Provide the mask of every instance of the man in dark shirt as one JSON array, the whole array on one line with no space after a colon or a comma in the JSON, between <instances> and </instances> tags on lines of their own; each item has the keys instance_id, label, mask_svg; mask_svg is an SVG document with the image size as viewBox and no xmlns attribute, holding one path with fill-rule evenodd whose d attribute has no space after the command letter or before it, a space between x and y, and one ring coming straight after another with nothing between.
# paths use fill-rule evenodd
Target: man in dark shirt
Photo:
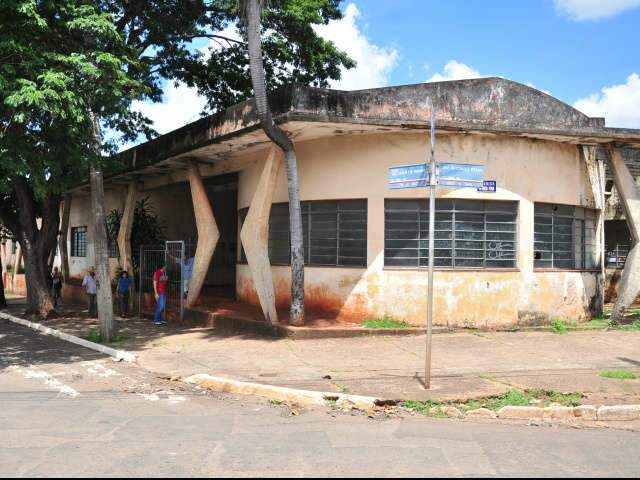
<instances>
[{"instance_id":1,"label":"man in dark shirt","mask_svg":"<svg viewBox=\"0 0 640 480\"><path fill-rule=\"evenodd\" d=\"M128 315L128 311L130 291L131 281L130 281L128 272L123 271L118 281L117 286L116 293L118 297L119 301L120 316L125 317Z\"/></svg>"}]
</instances>

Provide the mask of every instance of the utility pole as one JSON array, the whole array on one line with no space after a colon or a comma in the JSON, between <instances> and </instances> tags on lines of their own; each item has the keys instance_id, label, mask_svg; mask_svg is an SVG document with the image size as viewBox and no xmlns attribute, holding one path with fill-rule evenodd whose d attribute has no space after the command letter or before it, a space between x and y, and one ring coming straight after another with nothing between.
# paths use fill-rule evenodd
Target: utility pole
<instances>
[{"instance_id":1,"label":"utility pole","mask_svg":"<svg viewBox=\"0 0 640 480\"><path fill-rule=\"evenodd\" d=\"M434 256L435 214L435 201L437 181L437 167L435 157L435 106L432 100L430 99L431 109L430 139L431 149L429 175L429 209L428 274L427 311L426 334L425 376L424 386L427 390L431 388L431 368L432 346L433 306L434 276Z\"/></svg>"}]
</instances>

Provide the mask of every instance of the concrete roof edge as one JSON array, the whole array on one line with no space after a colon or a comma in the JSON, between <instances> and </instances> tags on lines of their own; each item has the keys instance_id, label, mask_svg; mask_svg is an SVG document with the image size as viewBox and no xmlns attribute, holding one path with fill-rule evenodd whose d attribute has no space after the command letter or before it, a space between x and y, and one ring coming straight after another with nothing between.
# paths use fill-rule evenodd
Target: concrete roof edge
<instances>
[{"instance_id":1,"label":"concrete roof edge","mask_svg":"<svg viewBox=\"0 0 640 480\"><path fill-rule=\"evenodd\" d=\"M350 91L312 87L297 83L285 86L270 95L270 102L274 118L279 123L300 119L319 122L328 121L377 125L420 124L431 118L428 98L433 98L436 106L436 123L442 127L493 130L497 132L514 133L532 132L577 136L584 135L611 136L614 142L616 138L629 137L640 140L640 130L606 128L603 119L591 118L565 103L532 87L500 77L484 77L475 79L425 83ZM113 171L111 176L129 173L199 148L240 136L260 127L252 98L212 115L203 118L120 153L113 157L120 160L120 166Z\"/></svg>"}]
</instances>

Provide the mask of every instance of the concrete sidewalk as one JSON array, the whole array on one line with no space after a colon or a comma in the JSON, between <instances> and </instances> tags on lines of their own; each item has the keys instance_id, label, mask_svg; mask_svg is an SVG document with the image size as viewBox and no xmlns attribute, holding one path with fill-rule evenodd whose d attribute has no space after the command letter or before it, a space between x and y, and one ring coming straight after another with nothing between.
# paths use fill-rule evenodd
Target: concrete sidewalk
<instances>
[{"instance_id":1,"label":"concrete sidewalk","mask_svg":"<svg viewBox=\"0 0 640 480\"><path fill-rule=\"evenodd\" d=\"M421 379L424 373L425 336L387 337L369 337L305 340L266 338L250 335L228 335L204 328L188 328L173 326L156 327L148 320L132 319L119 322L119 333L127 338L118 341L116 346L136 354L142 366L156 372L183 377L203 373L240 380L302 389L351 393L389 399L424 399L453 400L496 395L512 387L548 389L563 392L581 392L588 394L583 403L598 404L640 404L640 380L622 380L601 378L599 374L605 370L628 370L640 374L640 332L606 331L583 331L560 335L545 332L493 333L464 332L434 335L433 388L429 392L423 389ZM50 326L78 336L86 336L96 320L86 319L71 308L67 317L46 322Z\"/></svg>"}]
</instances>

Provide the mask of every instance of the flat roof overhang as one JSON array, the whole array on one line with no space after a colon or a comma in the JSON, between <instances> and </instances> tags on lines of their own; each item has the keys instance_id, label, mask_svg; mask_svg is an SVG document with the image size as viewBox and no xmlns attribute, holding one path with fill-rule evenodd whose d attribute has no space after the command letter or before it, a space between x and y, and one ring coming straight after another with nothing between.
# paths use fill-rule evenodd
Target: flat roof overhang
<instances>
[{"instance_id":1,"label":"flat roof overhang","mask_svg":"<svg viewBox=\"0 0 640 480\"><path fill-rule=\"evenodd\" d=\"M415 132L430 129L430 97L436 100L436 131L442 134L453 133L491 135L529 138L578 145L598 145L614 144L619 147L640 149L640 130L604 127L604 119L588 117L556 99L529 87L503 79L492 78L453 82L444 82L348 92L294 85L284 88L269 98L275 121L297 142L326 137L384 132ZM210 166L229 158L233 154L263 149L271 143L260 127L253 100L249 100L120 153L114 157L122 165L105 178L105 185L125 185L132 181L162 176L171 177L174 173L186 171L185 158ZM71 191L79 192L88 191L89 186L84 184Z\"/></svg>"}]
</instances>

